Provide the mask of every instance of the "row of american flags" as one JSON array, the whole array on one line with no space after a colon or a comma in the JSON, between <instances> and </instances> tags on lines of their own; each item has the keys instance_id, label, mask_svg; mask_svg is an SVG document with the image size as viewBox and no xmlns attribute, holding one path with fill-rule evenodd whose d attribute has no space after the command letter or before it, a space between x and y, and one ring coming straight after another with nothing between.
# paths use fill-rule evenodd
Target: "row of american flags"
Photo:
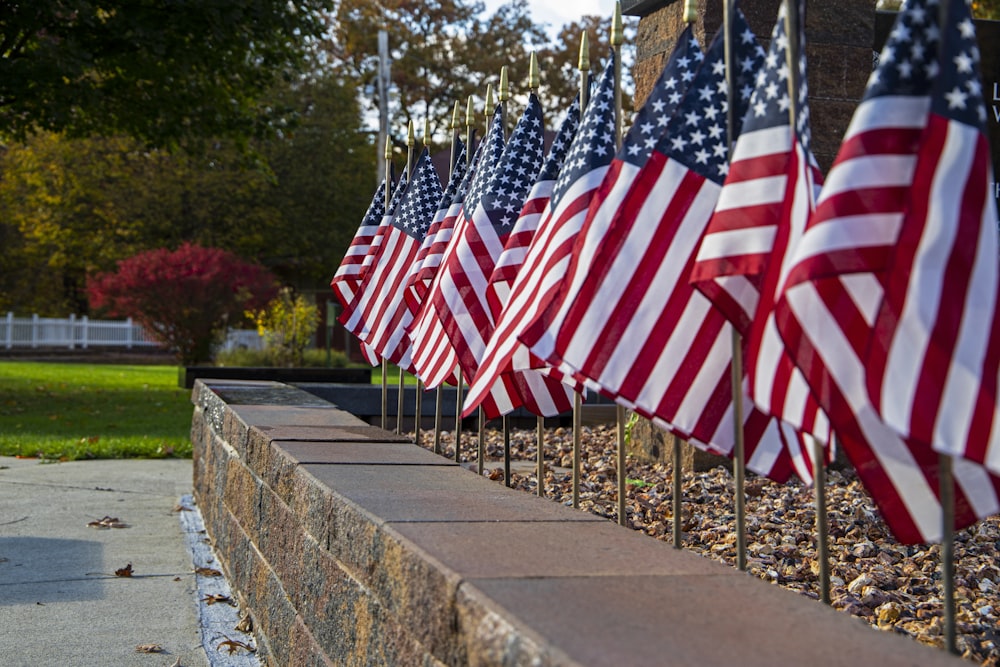
<instances>
[{"instance_id":1,"label":"row of american flags","mask_svg":"<svg viewBox=\"0 0 1000 667\"><path fill-rule=\"evenodd\" d=\"M906 543L937 542L943 535L938 469L943 454L954 458L956 529L1000 511L1000 335L1000 247L975 32L967 0L906 0L825 180L811 152L803 0L799 1L799 25L790 25L783 4L765 51L737 8L732 15L732 86L727 84L724 34L702 49L689 26L681 33L661 75L621 141L616 137L614 52L584 103L569 108L546 155L541 107L533 92L508 139L501 104L477 147L456 143L454 169L445 183L435 171L426 147L398 182L381 184L331 284L343 310L340 320L361 342L369 362L392 361L433 389L445 383L468 383L464 414L480 409L491 419L521 407L546 417L570 410L575 392L597 391L700 448L732 456L740 414L747 468L781 482L793 474L813 480L812 444L820 442L829 461L840 443L897 539ZM732 396L733 334L745 366L741 398ZM797 57L789 59L789 29L797 39ZM735 135L726 130L730 104Z\"/></svg>"}]
</instances>

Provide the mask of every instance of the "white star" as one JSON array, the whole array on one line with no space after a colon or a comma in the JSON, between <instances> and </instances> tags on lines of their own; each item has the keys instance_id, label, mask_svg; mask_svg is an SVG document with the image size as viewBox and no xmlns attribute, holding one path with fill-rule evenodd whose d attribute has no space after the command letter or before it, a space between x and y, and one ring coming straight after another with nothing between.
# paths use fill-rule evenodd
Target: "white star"
<instances>
[{"instance_id":1,"label":"white star","mask_svg":"<svg viewBox=\"0 0 1000 667\"><path fill-rule=\"evenodd\" d=\"M975 36L975 29L971 19L966 18L957 26L963 38L968 39L973 39Z\"/></svg>"},{"instance_id":2,"label":"white star","mask_svg":"<svg viewBox=\"0 0 1000 667\"><path fill-rule=\"evenodd\" d=\"M973 60L969 55L963 52L954 57L953 60L957 68L960 73L972 73Z\"/></svg>"},{"instance_id":3,"label":"white star","mask_svg":"<svg viewBox=\"0 0 1000 667\"><path fill-rule=\"evenodd\" d=\"M950 92L945 94L945 97L948 101L948 109L966 109L966 102L968 95L960 90L957 86Z\"/></svg>"}]
</instances>

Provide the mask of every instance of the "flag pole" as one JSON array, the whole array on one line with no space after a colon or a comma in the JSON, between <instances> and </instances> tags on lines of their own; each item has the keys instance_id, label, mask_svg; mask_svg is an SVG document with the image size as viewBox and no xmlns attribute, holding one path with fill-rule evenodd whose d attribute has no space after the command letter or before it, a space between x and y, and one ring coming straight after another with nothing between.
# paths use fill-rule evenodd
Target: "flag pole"
<instances>
[{"instance_id":1,"label":"flag pole","mask_svg":"<svg viewBox=\"0 0 1000 667\"><path fill-rule=\"evenodd\" d=\"M956 628L954 540L955 510L955 487L953 473L953 458L949 455L939 454L939 487L942 521L941 569L945 648L950 653L958 655L956 635ZM942 31L946 30L949 24L949 2L941 1L938 8L938 16L939 26ZM938 44L938 56L935 61L940 62L944 43L943 38Z\"/></svg>"},{"instance_id":2,"label":"flag pole","mask_svg":"<svg viewBox=\"0 0 1000 667\"><path fill-rule=\"evenodd\" d=\"M511 479L510 468L511 462L510 439L510 426L509 415L505 414L502 419L502 438L503 444L504 478L505 484L508 488L511 487ZM498 97L502 109L501 116L501 122L505 123L508 102L510 97L510 93L508 67L505 65L501 67ZM481 460L485 455L485 445L481 451ZM485 437L481 435L481 443ZM484 425L484 422L481 426L481 432Z\"/></svg>"},{"instance_id":3,"label":"flag pole","mask_svg":"<svg viewBox=\"0 0 1000 667\"><path fill-rule=\"evenodd\" d=\"M481 406L478 410L477 460L477 472L480 476L484 473L485 453L485 422L486 422L484 410ZM487 84L484 114L486 118L486 130L488 135L493 119L493 111L495 107L493 84ZM501 83L505 76L506 66L501 67ZM501 113L500 122L503 123L503 110L501 107ZM500 95L502 98L502 91Z\"/></svg>"},{"instance_id":4,"label":"flag pole","mask_svg":"<svg viewBox=\"0 0 1000 667\"><path fill-rule=\"evenodd\" d=\"M574 392L573 417L572 494L572 504L573 508L579 508L579 491L581 472L581 424L582 400L579 392ZM589 52L589 40L587 32L584 30L581 35L581 40L578 63L578 68L580 75L580 108L581 120L583 119L589 96L589 71L590 67Z\"/></svg>"},{"instance_id":5,"label":"flag pole","mask_svg":"<svg viewBox=\"0 0 1000 667\"><path fill-rule=\"evenodd\" d=\"M456 413L455 436L455 450L454 454L456 464L461 462L460 450L461 442L463 395L463 382L461 366L456 364L457 383L456 388ZM471 167L474 150L472 146L474 134L474 127L476 119L473 103L473 99L470 95L467 99L466 112L466 135L467 165Z\"/></svg>"},{"instance_id":6,"label":"flag pole","mask_svg":"<svg viewBox=\"0 0 1000 667\"><path fill-rule=\"evenodd\" d=\"M732 340L731 389L734 409L734 432L735 440L733 456L734 491L737 546L736 564L739 570L746 570L746 547L745 468L743 404L742 393L743 360L742 355L742 338L738 331L732 327ZM725 70L727 86L727 141L730 161L732 156L732 148L735 136L735 101L736 97L735 84L736 73L732 47L734 39L732 14L734 10L734 0L725 0L723 16Z\"/></svg>"},{"instance_id":7,"label":"flag pole","mask_svg":"<svg viewBox=\"0 0 1000 667\"><path fill-rule=\"evenodd\" d=\"M396 433L401 435L403 431L404 407L404 396L405 373L404 369L400 367L399 372ZM414 125L412 119L408 122L407 137L407 155L406 174L408 181L411 177L415 155L415 141Z\"/></svg>"},{"instance_id":8,"label":"flag pole","mask_svg":"<svg viewBox=\"0 0 1000 667\"><path fill-rule=\"evenodd\" d=\"M939 473L940 499L942 515L942 545L941 552L942 598L944 622L945 649L950 653L958 655L956 637L955 581L954 542L955 494L953 474L953 461L951 456L939 453Z\"/></svg>"},{"instance_id":9,"label":"flag pole","mask_svg":"<svg viewBox=\"0 0 1000 667\"><path fill-rule=\"evenodd\" d=\"M819 592L821 601L826 604L831 604L829 555L828 554L828 526L826 492L825 455L823 445L816 438L808 437L813 470L814 500L816 516L816 527L817 557L819 569ZM801 86L799 65L801 52L800 27L804 17L800 16L800 8L798 0L785 0L786 9L785 28L787 42L786 57L788 74L787 85L790 100L789 109L789 122L792 133L792 145L796 141L794 134L798 125L798 103Z\"/></svg>"},{"instance_id":10,"label":"flag pole","mask_svg":"<svg viewBox=\"0 0 1000 667\"><path fill-rule=\"evenodd\" d=\"M459 139L460 125L460 117L459 119L460 107L459 102L456 100L454 104L449 128L451 132L451 150L449 168L449 180L454 172L457 158L456 151L456 145ZM443 409L443 382L436 388L433 448L434 453L441 454L441 429Z\"/></svg>"},{"instance_id":11,"label":"flag pole","mask_svg":"<svg viewBox=\"0 0 1000 667\"><path fill-rule=\"evenodd\" d=\"M387 214L389 211L391 195L392 177L392 145L390 137L387 135L384 149L385 167L385 182L384 205ZM387 367L387 360L383 358L381 365L381 428L386 431L388 427L388 390Z\"/></svg>"},{"instance_id":12,"label":"flag pole","mask_svg":"<svg viewBox=\"0 0 1000 667\"><path fill-rule=\"evenodd\" d=\"M610 43L615 53L615 84L614 88L615 110L615 126L616 148L621 148L623 133L622 71L621 47L624 41L621 8L620 0L615 3L610 36ZM627 526L626 502L627 498L627 476L625 430L626 412L625 407L616 404L617 495L618 499L617 505L618 525Z\"/></svg>"},{"instance_id":13,"label":"flag pole","mask_svg":"<svg viewBox=\"0 0 1000 667\"><path fill-rule=\"evenodd\" d=\"M420 445L421 431L422 407L422 394L424 390L423 384L421 379L417 377L415 404L414 440L415 444ZM424 120L422 142L425 148L430 152L431 143L430 140L431 136L430 119L428 115Z\"/></svg>"},{"instance_id":14,"label":"flag pole","mask_svg":"<svg viewBox=\"0 0 1000 667\"><path fill-rule=\"evenodd\" d=\"M683 459L680 439L674 434L672 444L672 544L675 549L683 549L683 542L682 506L683 494ZM685 0L683 11L683 19L687 24L692 25L697 21L698 16L696 0Z\"/></svg>"},{"instance_id":15,"label":"flag pole","mask_svg":"<svg viewBox=\"0 0 1000 667\"><path fill-rule=\"evenodd\" d=\"M536 494L540 497L544 497L544 418L541 414L536 417ZM538 61L536 51L531 51L529 62L528 87L530 92L536 93L540 85L540 74Z\"/></svg>"}]
</instances>

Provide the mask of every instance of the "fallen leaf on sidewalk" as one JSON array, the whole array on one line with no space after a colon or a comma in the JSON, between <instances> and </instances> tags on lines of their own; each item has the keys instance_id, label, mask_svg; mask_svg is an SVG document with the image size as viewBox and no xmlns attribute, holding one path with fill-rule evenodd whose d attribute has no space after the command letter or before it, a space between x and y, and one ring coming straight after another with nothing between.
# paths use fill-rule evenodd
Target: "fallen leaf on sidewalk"
<instances>
[{"instance_id":1,"label":"fallen leaf on sidewalk","mask_svg":"<svg viewBox=\"0 0 1000 667\"><path fill-rule=\"evenodd\" d=\"M253 630L253 623L252 618L249 613L244 615L234 629L237 631L250 634Z\"/></svg>"},{"instance_id":2,"label":"fallen leaf on sidewalk","mask_svg":"<svg viewBox=\"0 0 1000 667\"><path fill-rule=\"evenodd\" d=\"M119 577L132 577L133 571L132 564L128 563L125 567L115 570L115 575Z\"/></svg>"},{"instance_id":3,"label":"fallen leaf on sidewalk","mask_svg":"<svg viewBox=\"0 0 1000 667\"><path fill-rule=\"evenodd\" d=\"M141 644L136 646L136 653L160 653L165 652L161 645L155 644Z\"/></svg>"},{"instance_id":4,"label":"fallen leaf on sidewalk","mask_svg":"<svg viewBox=\"0 0 1000 667\"><path fill-rule=\"evenodd\" d=\"M194 570L195 573L203 576L212 577L221 577L222 575L221 571L212 568L204 567L199 567Z\"/></svg>"},{"instance_id":5,"label":"fallen leaf on sidewalk","mask_svg":"<svg viewBox=\"0 0 1000 667\"><path fill-rule=\"evenodd\" d=\"M235 605L234 601L229 596L220 594L211 594L206 596L200 601L206 602L207 605L212 605L216 603L227 603L234 607Z\"/></svg>"},{"instance_id":6,"label":"fallen leaf on sidewalk","mask_svg":"<svg viewBox=\"0 0 1000 667\"><path fill-rule=\"evenodd\" d=\"M224 646L226 646L230 655L236 652L241 648L250 653L255 653L256 649L252 646L240 641L227 638L226 640L222 642L217 646L217 650L221 649Z\"/></svg>"},{"instance_id":7,"label":"fallen leaf on sidewalk","mask_svg":"<svg viewBox=\"0 0 1000 667\"><path fill-rule=\"evenodd\" d=\"M92 521L87 524L88 526L100 529L119 528L126 528L129 526L116 517L106 516L99 520Z\"/></svg>"}]
</instances>

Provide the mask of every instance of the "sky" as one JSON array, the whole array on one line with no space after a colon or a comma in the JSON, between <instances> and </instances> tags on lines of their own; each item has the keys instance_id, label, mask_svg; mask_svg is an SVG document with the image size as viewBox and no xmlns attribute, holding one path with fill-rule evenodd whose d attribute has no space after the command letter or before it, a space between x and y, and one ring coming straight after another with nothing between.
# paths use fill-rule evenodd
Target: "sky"
<instances>
[{"instance_id":1,"label":"sky","mask_svg":"<svg viewBox=\"0 0 1000 667\"><path fill-rule=\"evenodd\" d=\"M533 21L539 24L548 24L547 28L550 34L555 34L564 24L578 20L585 15L611 16L615 8L613 0L527 0ZM485 0L487 12L491 13L508 0Z\"/></svg>"}]
</instances>

